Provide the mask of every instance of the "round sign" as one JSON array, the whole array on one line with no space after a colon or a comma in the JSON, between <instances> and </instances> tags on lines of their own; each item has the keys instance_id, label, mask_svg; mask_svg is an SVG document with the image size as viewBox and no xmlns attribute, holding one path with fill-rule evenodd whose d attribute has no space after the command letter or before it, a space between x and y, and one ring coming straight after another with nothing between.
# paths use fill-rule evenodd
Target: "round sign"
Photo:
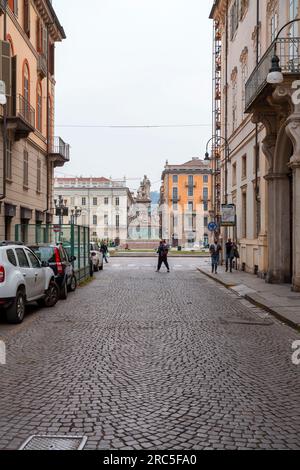
<instances>
[{"instance_id":1,"label":"round sign","mask_svg":"<svg viewBox=\"0 0 300 470\"><path fill-rule=\"evenodd\" d=\"M218 229L218 225L214 222L212 222L208 224L208 230L212 232L216 231Z\"/></svg>"}]
</instances>

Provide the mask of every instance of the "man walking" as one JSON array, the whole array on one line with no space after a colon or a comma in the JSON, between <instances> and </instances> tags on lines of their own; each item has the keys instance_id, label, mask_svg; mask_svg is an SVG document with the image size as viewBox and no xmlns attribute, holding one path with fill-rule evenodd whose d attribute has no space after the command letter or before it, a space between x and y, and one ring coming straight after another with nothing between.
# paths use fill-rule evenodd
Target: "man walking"
<instances>
[{"instance_id":1,"label":"man walking","mask_svg":"<svg viewBox=\"0 0 300 470\"><path fill-rule=\"evenodd\" d=\"M108 256L107 258L108 250L107 243L104 241L102 241L100 251L102 252L103 256L104 259L107 264L108 262Z\"/></svg>"},{"instance_id":2,"label":"man walking","mask_svg":"<svg viewBox=\"0 0 300 470\"><path fill-rule=\"evenodd\" d=\"M229 238L225 246L226 248L226 271L227 273L230 266L230 272L232 273L233 264L234 254L234 245L231 239Z\"/></svg>"},{"instance_id":3,"label":"man walking","mask_svg":"<svg viewBox=\"0 0 300 470\"><path fill-rule=\"evenodd\" d=\"M162 240L164 241L161 241L158 249L157 252L159 256L158 260L158 264L157 271L155 272L159 272L163 263L165 264L165 265L169 274L170 270L168 262L168 253L169 249L167 243L166 245L166 240Z\"/></svg>"},{"instance_id":4,"label":"man walking","mask_svg":"<svg viewBox=\"0 0 300 470\"><path fill-rule=\"evenodd\" d=\"M222 250L222 248L217 239L215 239L215 243L210 246L211 259L212 263L212 273L213 273L217 274L218 264L219 266L220 253Z\"/></svg>"}]
</instances>

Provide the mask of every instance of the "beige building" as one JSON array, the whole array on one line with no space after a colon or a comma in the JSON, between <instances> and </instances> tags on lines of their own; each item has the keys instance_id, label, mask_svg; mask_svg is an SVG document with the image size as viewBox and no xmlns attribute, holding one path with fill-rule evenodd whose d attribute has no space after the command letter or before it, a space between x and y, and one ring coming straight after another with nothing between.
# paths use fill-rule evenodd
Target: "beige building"
<instances>
[{"instance_id":1,"label":"beige building","mask_svg":"<svg viewBox=\"0 0 300 470\"><path fill-rule=\"evenodd\" d=\"M268 281L276 283L284 282L293 283L293 290L300 290L300 123L300 106L295 94L296 80L300 79L299 22L292 22L280 31L283 26L299 17L299 0L216 0L211 11L214 27L214 82L215 86L214 105L214 133L227 140L229 149L226 158L226 146L221 143L218 164L221 171L221 202L236 203L237 215L237 227L223 232L223 238L230 235L237 239L240 247L241 267L250 272L257 273ZM271 85L266 82L276 44L284 79L280 85Z\"/></svg>"},{"instance_id":2,"label":"beige building","mask_svg":"<svg viewBox=\"0 0 300 470\"><path fill-rule=\"evenodd\" d=\"M66 224L73 223L90 227L90 236L93 241L98 241L104 239L114 240L118 239L122 243L126 242L128 235L129 216L131 207L133 203L133 195L126 185L126 180L120 181L116 181L102 177L98 178L84 178L56 178L54 188L54 196L57 206L60 195L64 205L68 208L68 215L63 218L62 222ZM58 223L59 219L56 217L54 222Z\"/></svg>"},{"instance_id":3,"label":"beige building","mask_svg":"<svg viewBox=\"0 0 300 470\"><path fill-rule=\"evenodd\" d=\"M61 139L54 136L55 82L55 44L65 39L65 33L57 17L50 0L8 0L6 9L0 6L0 43L1 57L0 78L6 82L7 106L0 106L2 130L0 140L0 239L14 239L15 235L14 226L22 223L21 237L26 241L28 232L28 224L39 224L51 222L53 217L53 174L55 166L63 166L69 159L69 146Z\"/></svg>"}]
</instances>

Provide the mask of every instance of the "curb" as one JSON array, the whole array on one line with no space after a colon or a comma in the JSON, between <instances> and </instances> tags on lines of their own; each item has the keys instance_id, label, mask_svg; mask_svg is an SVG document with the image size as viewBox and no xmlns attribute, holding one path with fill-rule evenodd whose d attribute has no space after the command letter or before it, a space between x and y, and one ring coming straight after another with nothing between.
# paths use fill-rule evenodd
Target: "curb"
<instances>
[{"instance_id":1,"label":"curb","mask_svg":"<svg viewBox=\"0 0 300 470\"><path fill-rule=\"evenodd\" d=\"M247 293L244 297L245 299L257 307L262 309L269 313L273 316L278 320L300 333L300 325L290 320L284 316L263 303L258 301L254 299ZM232 288L237 284L231 285L233 284L228 284L220 279L219 279L203 270L201 268L197 268L197 270L211 279L237 294Z\"/></svg>"}]
</instances>

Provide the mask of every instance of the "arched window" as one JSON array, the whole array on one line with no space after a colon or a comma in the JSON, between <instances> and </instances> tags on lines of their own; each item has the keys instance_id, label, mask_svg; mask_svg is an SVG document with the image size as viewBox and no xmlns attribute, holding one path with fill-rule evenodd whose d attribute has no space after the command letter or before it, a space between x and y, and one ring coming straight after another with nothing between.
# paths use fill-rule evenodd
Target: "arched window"
<instances>
[{"instance_id":1,"label":"arched window","mask_svg":"<svg viewBox=\"0 0 300 470\"><path fill-rule=\"evenodd\" d=\"M28 104L30 103L30 74L29 67L27 61L25 61L23 67L23 96L25 100L25 103Z\"/></svg>"},{"instance_id":2,"label":"arched window","mask_svg":"<svg viewBox=\"0 0 300 470\"><path fill-rule=\"evenodd\" d=\"M43 110L42 103L42 87L40 82L38 82L37 87L37 121L36 126L37 124L37 128L41 133L42 131L42 124L43 126L42 119L42 114Z\"/></svg>"}]
</instances>

